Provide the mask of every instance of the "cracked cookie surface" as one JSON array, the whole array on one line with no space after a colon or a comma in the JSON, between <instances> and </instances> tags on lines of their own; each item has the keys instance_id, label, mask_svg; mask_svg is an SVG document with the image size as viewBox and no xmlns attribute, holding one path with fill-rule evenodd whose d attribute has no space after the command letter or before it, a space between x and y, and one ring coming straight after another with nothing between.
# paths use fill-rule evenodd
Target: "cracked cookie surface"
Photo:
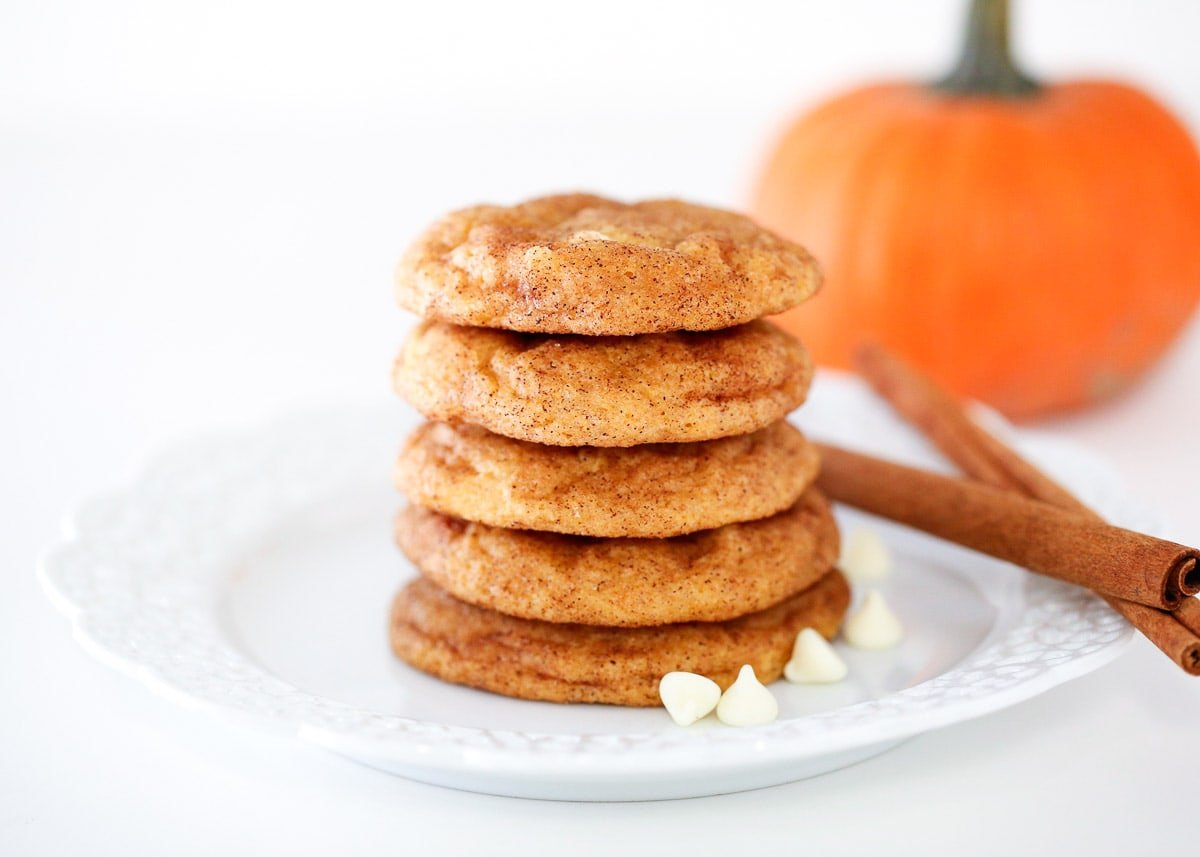
<instances>
[{"instance_id":1,"label":"cracked cookie surface","mask_svg":"<svg viewBox=\"0 0 1200 857\"><path fill-rule=\"evenodd\" d=\"M770 607L813 584L835 564L839 548L838 531L827 501L814 487L789 509L768 518L669 538L593 538L525 530L504 529L466 521L410 505L396 516L395 536L400 548L423 575L461 600L510 615L549 622L628 627L650 626L690 621L722 621Z\"/></svg>"},{"instance_id":2,"label":"cracked cookie surface","mask_svg":"<svg viewBox=\"0 0 1200 857\"><path fill-rule=\"evenodd\" d=\"M818 469L818 453L796 428L783 420L751 434L687 444L653 444L624 448L548 446L507 438L470 424L423 423L408 439L395 466L395 485L414 503L452 516L493 526L589 536L665 538L770 516L791 506L811 484Z\"/></svg>"},{"instance_id":3,"label":"cracked cookie surface","mask_svg":"<svg viewBox=\"0 0 1200 857\"><path fill-rule=\"evenodd\" d=\"M622 447L644 444L702 441L754 432L783 418L804 401L812 376L811 359L798 340L766 321L756 321L720 331L595 337L525 334L425 321L412 332L394 366L393 378L397 391L428 418L446 422L468 422L512 438L548 445Z\"/></svg>"},{"instance_id":4,"label":"cracked cookie surface","mask_svg":"<svg viewBox=\"0 0 1200 857\"><path fill-rule=\"evenodd\" d=\"M454 212L437 221L411 245L396 268L396 297L403 307L423 317L460 324L530 332L616 335L725 328L792 308L813 294L820 284L820 269L804 248L780 237L739 214L675 200L655 200L629 204L587 194L567 194L536 199L510 207L481 205Z\"/></svg>"}]
</instances>

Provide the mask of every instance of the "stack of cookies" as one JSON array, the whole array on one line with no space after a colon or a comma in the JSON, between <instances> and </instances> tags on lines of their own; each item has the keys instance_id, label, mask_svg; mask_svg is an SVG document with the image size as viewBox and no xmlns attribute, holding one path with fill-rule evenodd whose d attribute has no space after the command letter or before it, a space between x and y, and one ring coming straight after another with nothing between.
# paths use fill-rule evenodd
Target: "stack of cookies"
<instances>
[{"instance_id":1,"label":"stack of cookies","mask_svg":"<svg viewBox=\"0 0 1200 857\"><path fill-rule=\"evenodd\" d=\"M836 568L838 533L827 501L811 486L819 464L816 451L785 418L806 396L813 368L801 343L759 317L787 310L815 292L820 274L806 251L735 214L671 200L626 204L579 194L541 198L513 207L478 206L445 216L416 241L399 264L397 290L400 304L423 317L394 365L395 388L429 419L407 440L396 469L396 481L411 503L396 519L397 543L422 574L396 597L391 616L391 646L405 662L445 680L527 699L655 706L660 678L670 671L700 672L726 688L747 663L765 683L779 677L799 630L810 626L830 638L849 604L848 586Z\"/></svg>"}]
</instances>

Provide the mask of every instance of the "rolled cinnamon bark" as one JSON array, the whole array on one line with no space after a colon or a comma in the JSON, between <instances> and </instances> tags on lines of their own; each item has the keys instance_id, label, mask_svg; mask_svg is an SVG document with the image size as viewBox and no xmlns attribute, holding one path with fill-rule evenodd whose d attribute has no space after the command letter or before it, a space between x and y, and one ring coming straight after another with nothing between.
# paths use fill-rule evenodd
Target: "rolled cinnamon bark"
<instances>
[{"instance_id":1,"label":"rolled cinnamon bark","mask_svg":"<svg viewBox=\"0 0 1200 857\"><path fill-rule=\"evenodd\" d=\"M1052 577L1081 585L1106 595L1168 610L1179 606L1183 596L1178 587L1181 570L1196 562L1200 552L1179 544L1105 524L1099 520L977 482L946 477L819 443L823 463L817 485L831 498Z\"/></svg>"},{"instance_id":2,"label":"rolled cinnamon bark","mask_svg":"<svg viewBox=\"0 0 1200 857\"><path fill-rule=\"evenodd\" d=\"M1194 596L1200 593L1200 560L1193 559L1189 562L1181 564L1178 570L1178 580L1177 585L1183 596L1188 597Z\"/></svg>"},{"instance_id":3,"label":"rolled cinnamon bark","mask_svg":"<svg viewBox=\"0 0 1200 857\"><path fill-rule=\"evenodd\" d=\"M934 382L879 346L865 345L856 354L859 370L876 391L969 476L998 488L1005 489L1100 520L1097 514L1064 488L970 418L957 400L937 386ZM1173 613L1105 595L1106 602L1189 674L1200 675L1200 600L1188 596ZM1187 596L1195 592L1196 565L1180 564L1177 585Z\"/></svg>"}]
</instances>

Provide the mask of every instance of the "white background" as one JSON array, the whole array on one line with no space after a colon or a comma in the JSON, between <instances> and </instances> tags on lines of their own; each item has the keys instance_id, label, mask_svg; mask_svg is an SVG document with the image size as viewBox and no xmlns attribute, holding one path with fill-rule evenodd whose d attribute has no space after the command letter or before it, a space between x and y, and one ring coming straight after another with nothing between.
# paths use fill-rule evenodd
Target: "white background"
<instances>
[{"instance_id":1,"label":"white background","mask_svg":"<svg viewBox=\"0 0 1200 857\"><path fill-rule=\"evenodd\" d=\"M235 731L163 702L85 658L35 586L33 564L70 502L130 477L146 454L200 429L246 424L304 404L386 399L388 363L408 322L390 301L390 266L407 239L429 218L454 206L582 187L629 198L669 194L736 207L743 201L756 158L789 114L835 88L881 75L933 76L949 62L961 11L960 2L494 3L9 3L0 6L0 652L0 854L288 853L568 851L574 854L661 851L964 853L1148 853L1154 846L1182 848L1194 821L1200 690L1142 642L1112 667L1009 711L921 738L878 760L806 783L722 798L644 805L540 804L450 792L390 778L286 741ZM1200 3L1025 0L1015 28L1023 57L1040 76L1112 74L1144 83L1200 130ZM1200 328L1197 324L1137 391L1097 411L1042 426L1110 457L1135 492L1169 513L1182 539L1200 542L1200 503L1196 498Z\"/></svg>"}]
</instances>

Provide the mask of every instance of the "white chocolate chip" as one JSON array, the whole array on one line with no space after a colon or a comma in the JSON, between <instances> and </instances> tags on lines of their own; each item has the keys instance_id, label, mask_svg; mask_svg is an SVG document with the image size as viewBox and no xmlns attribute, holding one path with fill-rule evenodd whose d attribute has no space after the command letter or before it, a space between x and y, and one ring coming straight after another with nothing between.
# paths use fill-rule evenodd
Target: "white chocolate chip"
<instances>
[{"instance_id":1,"label":"white chocolate chip","mask_svg":"<svg viewBox=\"0 0 1200 857\"><path fill-rule=\"evenodd\" d=\"M688 726L709 714L717 705L721 697L721 691L719 685L707 677L688 672L676 671L663 675L659 685L659 694L665 708L676 724L683 726Z\"/></svg>"},{"instance_id":2,"label":"white chocolate chip","mask_svg":"<svg viewBox=\"0 0 1200 857\"><path fill-rule=\"evenodd\" d=\"M735 682L725 691L716 707L717 718L725 724L735 726L750 726L768 723L778 718L778 704L769 690L759 682L752 666L748 664L742 666Z\"/></svg>"},{"instance_id":3,"label":"white chocolate chip","mask_svg":"<svg viewBox=\"0 0 1200 857\"><path fill-rule=\"evenodd\" d=\"M805 628L797 635L791 660L785 665L784 672L785 678L789 681L797 683L835 683L844 679L848 671L847 666L830 644L813 628Z\"/></svg>"},{"instance_id":4,"label":"white chocolate chip","mask_svg":"<svg viewBox=\"0 0 1200 857\"><path fill-rule=\"evenodd\" d=\"M860 607L846 619L843 629L843 637L853 646L866 649L884 649L893 647L899 643L903 635L903 630L900 622L877 590L869 590Z\"/></svg>"},{"instance_id":5,"label":"white chocolate chip","mask_svg":"<svg viewBox=\"0 0 1200 857\"><path fill-rule=\"evenodd\" d=\"M841 568L852 580L877 582L886 579L890 572L892 564L890 553L877 532L869 528L860 528L851 532L843 544L839 564Z\"/></svg>"}]
</instances>

